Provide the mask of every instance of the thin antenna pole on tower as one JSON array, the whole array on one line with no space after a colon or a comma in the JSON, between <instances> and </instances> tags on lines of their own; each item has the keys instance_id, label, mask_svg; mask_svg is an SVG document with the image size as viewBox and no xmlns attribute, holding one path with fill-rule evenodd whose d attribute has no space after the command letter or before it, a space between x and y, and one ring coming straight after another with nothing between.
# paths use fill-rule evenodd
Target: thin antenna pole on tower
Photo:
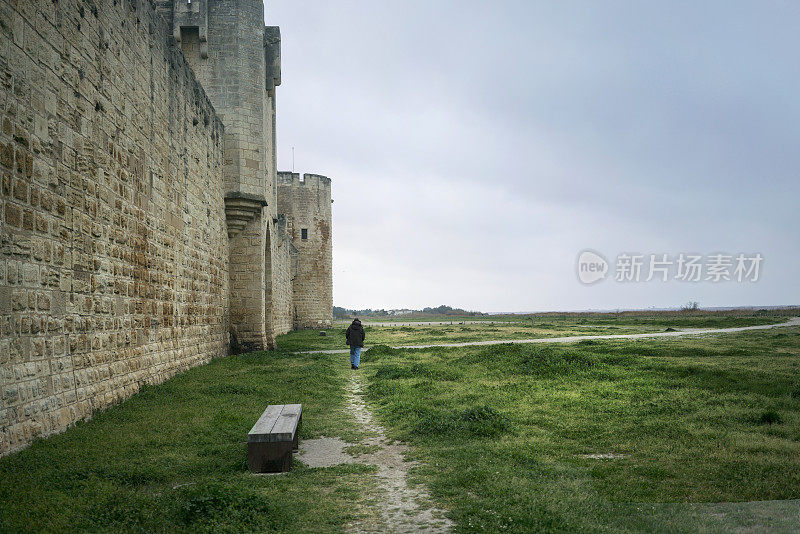
<instances>
[{"instance_id":1,"label":"thin antenna pole on tower","mask_svg":"<svg viewBox=\"0 0 800 534\"><path fill-rule=\"evenodd\" d=\"M295 147L292 147L292 171L294 174L295 166Z\"/></svg>"}]
</instances>

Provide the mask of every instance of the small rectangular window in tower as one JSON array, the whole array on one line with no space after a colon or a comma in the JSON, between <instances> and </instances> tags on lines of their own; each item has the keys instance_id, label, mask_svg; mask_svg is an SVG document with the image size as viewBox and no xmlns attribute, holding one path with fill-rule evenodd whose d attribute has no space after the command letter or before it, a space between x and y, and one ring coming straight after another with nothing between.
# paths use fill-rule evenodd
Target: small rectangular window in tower
<instances>
[{"instance_id":1,"label":"small rectangular window in tower","mask_svg":"<svg viewBox=\"0 0 800 534\"><path fill-rule=\"evenodd\" d=\"M305 240L308 238L308 231L306 228L302 228L304 229L301 229L301 237L304 241Z\"/></svg>"}]
</instances>

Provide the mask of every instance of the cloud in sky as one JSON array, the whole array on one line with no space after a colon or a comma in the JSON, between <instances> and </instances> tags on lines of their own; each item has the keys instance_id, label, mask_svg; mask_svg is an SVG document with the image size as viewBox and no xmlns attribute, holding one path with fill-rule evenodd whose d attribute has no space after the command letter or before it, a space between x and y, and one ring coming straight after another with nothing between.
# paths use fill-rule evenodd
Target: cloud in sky
<instances>
[{"instance_id":1,"label":"cloud in sky","mask_svg":"<svg viewBox=\"0 0 800 534\"><path fill-rule=\"evenodd\" d=\"M278 90L278 159L281 170L291 168L291 148L295 146L295 171L323 173L333 179L334 303L345 307L417 307L445 304L486 311L640 308L676 306L695 299L705 306L788 304L799 302L797 214L800 197L800 131L798 3L696 2L642 3L631 2L313 1L266 1L266 23L282 26L282 85ZM762 253L765 262L758 283L616 283L610 279L593 286L580 285L575 274L576 255L585 248L595 249L613 261L619 253Z\"/></svg>"}]
</instances>

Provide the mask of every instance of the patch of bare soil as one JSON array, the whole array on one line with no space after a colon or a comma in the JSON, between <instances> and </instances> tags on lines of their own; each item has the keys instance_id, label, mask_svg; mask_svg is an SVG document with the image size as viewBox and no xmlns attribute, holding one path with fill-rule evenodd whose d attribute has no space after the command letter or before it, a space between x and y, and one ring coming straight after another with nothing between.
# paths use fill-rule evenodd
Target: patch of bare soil
<instances>
[{"instance_id":1,"label":"patch of bare soil","mask_svg":"<svg viewBox=\"0 0 800 534\"><path fill-rule=\"evenodd\" d=\"M353 445L339 438L334 438L322 437L324 438L301 440L299 444L298 459L310 468L327 467L349 463L357 463L357 459L347 453L344 449Z\"/></svg>"}]
</instances>

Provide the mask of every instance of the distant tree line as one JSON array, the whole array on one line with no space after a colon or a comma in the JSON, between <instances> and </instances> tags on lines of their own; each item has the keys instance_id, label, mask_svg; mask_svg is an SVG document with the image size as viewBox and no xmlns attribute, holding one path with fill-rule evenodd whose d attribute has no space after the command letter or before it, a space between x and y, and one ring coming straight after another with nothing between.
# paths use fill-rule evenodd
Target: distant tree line
<instances>
[{"instance_id":1,"label":"distant tree line","mask_svg":"<svg viewBox=\"0 0 800 534\"><path fill-rule=\"evenodd\" d=\"M365 317L373 317L402 316L407 317L411 316L415 317L424 316L467 316L471 317L487 315L478 311L470 311L445 305L441 305L436 307L426 307L420 310L407 310L365 309L357 310L334 306L333 311L334 318Z\"/></svg>"}]
</instances>

